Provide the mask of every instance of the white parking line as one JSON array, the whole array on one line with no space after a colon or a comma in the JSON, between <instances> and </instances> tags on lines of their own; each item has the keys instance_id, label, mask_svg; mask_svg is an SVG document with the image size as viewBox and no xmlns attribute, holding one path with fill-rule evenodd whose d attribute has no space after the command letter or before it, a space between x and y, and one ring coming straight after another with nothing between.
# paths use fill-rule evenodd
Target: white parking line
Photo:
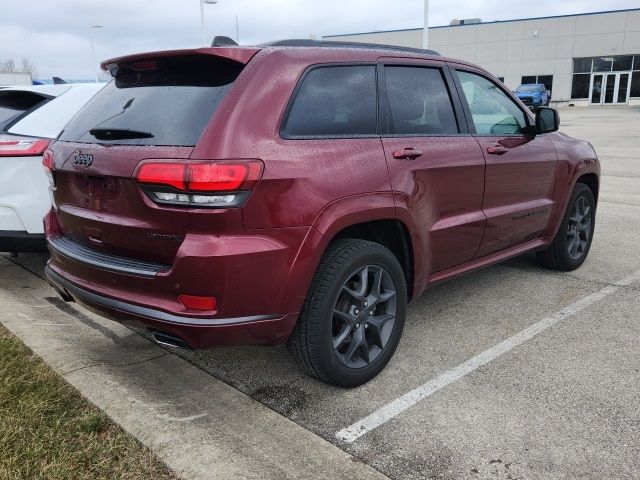
<instances>
[{"instance_id":1,"label":"white parking line","mask_svg":"<svg viewBox=\"0 0 640 480\"><path fill-rule=\"evenodd\" d=\"M621 287L630 285L636 280L640 280L640 269L634 273L617 282L587 296L566 307L552 315L543 319L524 330L473 357L454 368L445 372L426 383L410 391L364 418L336 433L336 438L344 443L351 443L367 433L375 429L437 391L458 380L539 334L564 319L577 313L619 290Z\"/></svg>"}]
</instances>

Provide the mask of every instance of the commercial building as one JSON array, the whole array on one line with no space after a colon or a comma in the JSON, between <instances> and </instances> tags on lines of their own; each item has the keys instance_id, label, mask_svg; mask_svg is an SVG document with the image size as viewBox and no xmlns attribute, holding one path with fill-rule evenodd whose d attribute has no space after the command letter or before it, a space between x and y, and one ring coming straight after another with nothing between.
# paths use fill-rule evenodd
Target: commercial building
<instances>
[{"instance_id":1,"label":"commercial building","mask_svg":"<svg viewBox=\"0 0 640 480\"><path fill-rule=\"evenodd\" d=\"M588 105L593 104L640 104L640 9L634 9L515 20L483 22L478 19L452 20L451 25L429 28L429 47L446 56L467 60L483 67L501 79L512 90L522 83L544 83L551 92L554 104ZM324 36L325 40L378 43L420 48L422 44L422 28Z\"/></svg>"},{"instance_id":2,"label":"commercial building","mask_svg":"<svg viewBox=\"0 0 640 480\"><path fill-rule=\"evenodd\" d=\"M20 72L0 72L0 86L26 85L32 85L32 77L30 73Z\"/></svg>"}]
</instances>

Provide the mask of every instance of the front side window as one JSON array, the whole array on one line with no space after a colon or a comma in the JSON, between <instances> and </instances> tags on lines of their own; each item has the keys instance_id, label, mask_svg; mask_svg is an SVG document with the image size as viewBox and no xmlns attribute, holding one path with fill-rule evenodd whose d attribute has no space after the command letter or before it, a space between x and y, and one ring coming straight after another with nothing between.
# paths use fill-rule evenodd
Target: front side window
<instances>
[{"instance_id":1,"label":"front side window","mask_svg":"<svg viewBox=\"0 0 640 480\"><path fill-rule=\"evenodd\" d=\"M468 105L477 134L484 135L497 135L520 134L527 125L525 114L496 84L481 76L473 73L462 71L456 71Z\"/></svg>"},{"instance_id":2,"label":"front side window","mask_svg":"<svg viewBox=\"0 0 640 480\"><path fill-rule=\"evenodd\" d=\"M446 135L459 133L450 96L440 69L432 68L400 66L385 66L386 89L389 102L390 114L388 129L388 134L413 135Z\"/></svg>"},{"instance_id":3,"label":"front side window","mask_svg":"<svg viewBox=\"0 0 640 480\"><path fill-rule=\"evenodd\" d=\"M377 109L376 76L375 66L366 65L321 67L311 70L305 78L296 95L282 130L285 136L312 137L344 137L377 134Z\"/></svg>"}]
</instances>

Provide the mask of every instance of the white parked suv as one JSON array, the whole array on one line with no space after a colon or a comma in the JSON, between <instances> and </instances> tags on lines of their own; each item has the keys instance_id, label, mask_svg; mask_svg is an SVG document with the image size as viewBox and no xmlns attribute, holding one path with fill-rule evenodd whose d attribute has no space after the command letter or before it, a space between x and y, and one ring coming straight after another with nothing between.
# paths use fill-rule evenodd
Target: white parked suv
<instances>
[{"instance_id":1,"label":"white parked suv","mask_svg":"<svg viewBox=\"0 0 640 480\"><path fill-rule=\"evenodd\" d=\"M43 217L50 208L49 182L42 165L42 155L52 139L56 138L67 123L105 84L63 84L57 85L8 87L0 89L0 252L32 252L47 251L43 233Z\"/></svg>"}]
</instances>

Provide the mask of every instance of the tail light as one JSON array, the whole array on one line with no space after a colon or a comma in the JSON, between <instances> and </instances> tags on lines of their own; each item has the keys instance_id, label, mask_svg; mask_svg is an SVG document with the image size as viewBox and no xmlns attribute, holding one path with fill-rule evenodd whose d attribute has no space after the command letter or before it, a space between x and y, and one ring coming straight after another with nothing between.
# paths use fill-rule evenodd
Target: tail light
<instances>
[{"instance_id":1,"label":"tail light","mask_svg":"<svg viewBox=\"0 0 640 480\"><path fill-rule=\"evenodd\" d=\"M51 140L42 138L22 136L7 134L0 134L0 157L33 156L41 155L45 151Z\"/></svg>"},{"instance_id":2,"label":"tail light","mask_svg":"<svg viewBox=\"0 0 640 480\"><path fill-rule=\"evenodd\" d=\"M53 170L54 160L53 152L51 150L47 150L43 153L43 157L42 162L43 166L47 172L51 172Z\"/></svg>"},{"instance_id":3,"label":"tail light","mask_svg":"<svg viewBox=\"0 0 640 480\"><path fill-rule=\"evenodd\" d=\"M241 206L262 176L263 164L260 160L240 160L238 161L185 163L169 162L148 162L141 165L138 169L135 178L142 186L143 191L156 203L198 207L234 207Z\"/></svg>"},{"instance_id":4,"label":"tail light","mask_svg":"<svg viewBox=\"0 0 640 480\"><path fill-rule=\"evenodd\" d=\"M57 212L57 206L55 202L54 193L56 187L55 183L56 183L54 168L54 157L53 153L50 149L46 149L43 154L42 163L47 177L49 181L49 192L52 206Z\"/></svg>"}]
</instances>

